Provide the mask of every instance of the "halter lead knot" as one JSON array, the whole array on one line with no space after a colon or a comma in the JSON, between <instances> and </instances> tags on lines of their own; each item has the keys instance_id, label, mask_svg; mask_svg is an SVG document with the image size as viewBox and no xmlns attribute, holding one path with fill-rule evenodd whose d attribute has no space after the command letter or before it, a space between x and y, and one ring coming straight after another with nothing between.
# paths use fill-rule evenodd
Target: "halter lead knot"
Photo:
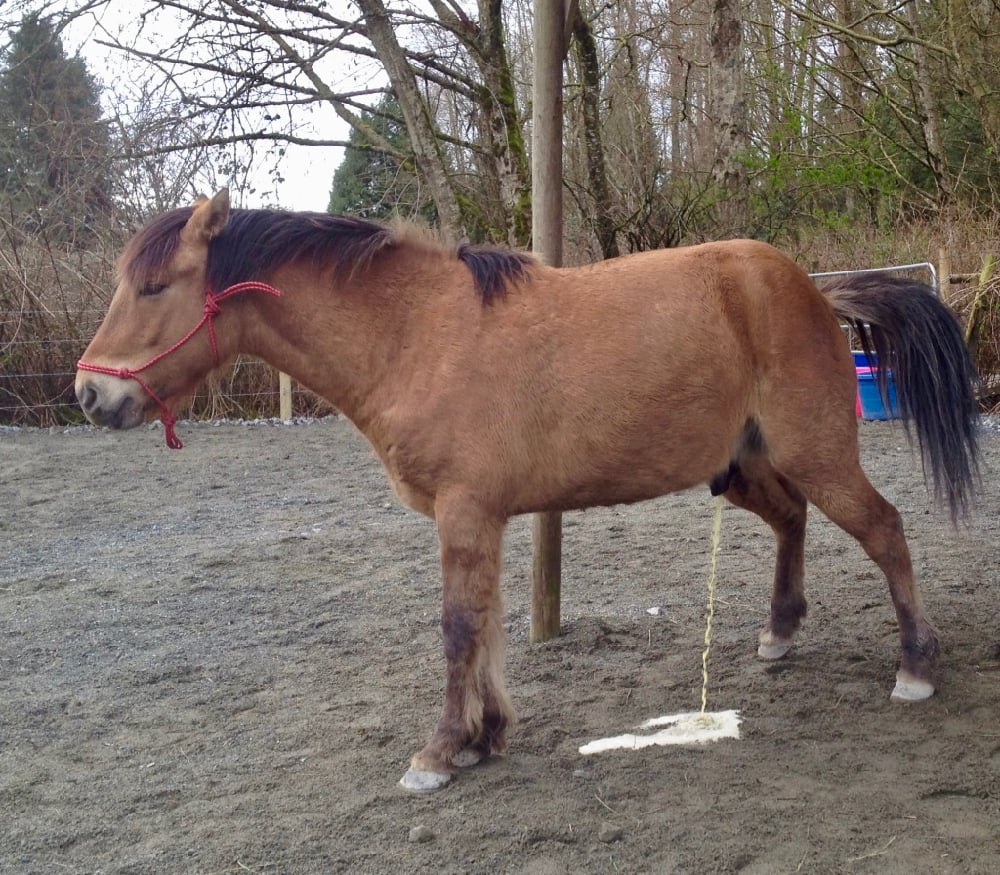
<instances>
[{"instance_id":1,"label":"halter lead knot","mask_svg":"<svg viewBox=\"0 0 1000 875\"><path fill-rule=\"evenodd\" d=\"M112 368L88 363L81 359L77 364L77 369L114 376L120 379L134 379L160 408L160 420L164 427L166 444L170 449L182 449L183 444L175 432L176 418L168 406L153 390L149 383L139 376L140 373L182 347L206 324L215 368L221 364L214 329L213 319L221 312L220 301L244 291L259 291L281 298L281 291L265 282L247 281L230 285L217 295L213 295L210 286L206 291L202 317L194 327L178 341L137 368Z\"/></svg>"}]
</instances>

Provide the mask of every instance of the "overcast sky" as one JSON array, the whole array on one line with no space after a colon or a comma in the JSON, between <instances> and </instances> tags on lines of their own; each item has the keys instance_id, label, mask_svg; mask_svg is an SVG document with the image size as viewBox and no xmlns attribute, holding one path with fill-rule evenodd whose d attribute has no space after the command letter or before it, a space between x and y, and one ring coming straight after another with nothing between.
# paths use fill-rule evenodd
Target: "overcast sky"
<instances>
[{"instance_id":1,"label":"overcast sky","mask_svg":"<svg viewBox=\"0 0 1000 875\"><path fill-rule=\"evenodd\" d=\"M285 181L277 186L277 202L280 206L297 210L326 210L334 171L343 158L343 149L331 147L310 147L289 145L279 167ZM69 54L82 53L91 72L102 84L130 79L127 67L129 59L98 44L97 40L103 37L102 29L116 34L122 23L135 19L137 3L131 2L113 2L101 9L99 18L85 17L64 33L64 47ZM302 117L313 129L312 133L327 139L348 139L349 127L327 106L318 103L310 113ZM258 195L250 195L240 206L253 207L264 205L253 200L275 191L266 166L262 168ZM340 80L330 83L339 88L344 81L357 76L356 69L349 73L345 70ZM379 71L374 68L361 73L376 76ZM273 196L268 196L269 203L273 204Z\"/></svg>"}]
</instances>

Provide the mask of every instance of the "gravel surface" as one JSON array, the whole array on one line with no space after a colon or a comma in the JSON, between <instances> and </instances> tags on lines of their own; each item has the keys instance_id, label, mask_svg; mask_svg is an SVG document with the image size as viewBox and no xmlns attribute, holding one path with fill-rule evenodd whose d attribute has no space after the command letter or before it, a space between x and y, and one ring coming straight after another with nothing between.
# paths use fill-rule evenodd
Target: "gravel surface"
<instances>
[{"instance_id":1,"label":"gravel surface","mask_svg":"<svg viewBox=\"0 0 1000 875\"><path fill-rule=\"evenodd\" d=\"M509 686L520 715L507 757L464 772L445 792L418 799L395 784L437 720L443 685L436 539L432 524L398 505L369 449L349 424L337 418L306 422L180 424L183 452L167 450L158 429L119 434L89 428L0 431L0 873L599 873L628 872L997 873L1000 859L1000 419L983 422L984 483L977 516L957 532L933 506L901 430L884 423L861 423L862 452L872 480L902 511L929 613L942 631L937 696L916 707L889 704L899 639L884 580L851 539L812 512L807 543L809 616L791 656L773 664L755 658L756 632L766 617L774 539L759 520L732 508L725 512L710 677L710 708L740 710L742 738L702 747L656 747L582 757L577 748L591 740L630 731L646 718L698 708L712 502L705 489L633 506L567 514L564 523L563 635L545 645L528 644L530 521L512 521L505 546Z\"/></svg>"}]
</instances>

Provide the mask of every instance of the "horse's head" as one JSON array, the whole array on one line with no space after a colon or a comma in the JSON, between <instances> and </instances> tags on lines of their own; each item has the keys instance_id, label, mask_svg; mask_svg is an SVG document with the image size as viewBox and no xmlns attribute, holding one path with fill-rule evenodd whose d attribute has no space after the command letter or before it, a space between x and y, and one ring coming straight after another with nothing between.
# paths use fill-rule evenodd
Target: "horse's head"
<instances>
[{"instance_id":1,"label":"horse's head","mask_svg":"<svg viewBox=\"0 0 1000 875\"><path fill-rule=\"evenodd\" d=\"M118 284L105 319L78 364L75 391L84 413L93 424L123 429L132 428L153 417L158 410L167 418L169 409L191 393L218 362L214 336L193 338L191 343L183 342L195 326L199 327L211 315L207 301L206 272L210 241L224 229L229 217L229 193L223 190L210 199L201 198L191 207L172 211L157 217L131 239L118 264Z\"/></svg>"}]
</instances>

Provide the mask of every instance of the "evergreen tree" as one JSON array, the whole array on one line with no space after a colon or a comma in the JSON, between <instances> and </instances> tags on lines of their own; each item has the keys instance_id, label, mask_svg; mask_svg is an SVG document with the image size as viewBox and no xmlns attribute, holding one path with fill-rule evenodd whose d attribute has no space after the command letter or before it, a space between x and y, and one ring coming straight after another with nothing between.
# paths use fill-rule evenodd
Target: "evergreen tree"
<instances>
[{"instance_id":1,"label":"evergreen tree","mask_svg":"<svg viewBox=\"0 0 1000 875\"><path fill-rule=\"evenodd\" d=\"M83 247L106 222L110 208L106 180L110 143L108 124L102 119L99 88L80 57L68 57L51 21L30 13L23 18L19 28L12 32L0 76L0 209L18 229L31 234L44 234L52 243Z\"/></svg>"},{"instance_id":2,"label":"evergreen tree","mask_svg":"<svg viewBox=\"0 0 1000 875\"><path fill-rule=\"evenodd\" d=\"M370 219L385 219L395 215L411 218L419 216L430 222L434 221L435 215L432 201L421 190L418 178L411 164L383 151L372 148L361 131L352 128L344 159L334 174L328 212L349 214ZM363 113L363 120L402 154L411 153L406 127L395 99L386 95L375 109Z\"/></svg>"}]
</instances>

